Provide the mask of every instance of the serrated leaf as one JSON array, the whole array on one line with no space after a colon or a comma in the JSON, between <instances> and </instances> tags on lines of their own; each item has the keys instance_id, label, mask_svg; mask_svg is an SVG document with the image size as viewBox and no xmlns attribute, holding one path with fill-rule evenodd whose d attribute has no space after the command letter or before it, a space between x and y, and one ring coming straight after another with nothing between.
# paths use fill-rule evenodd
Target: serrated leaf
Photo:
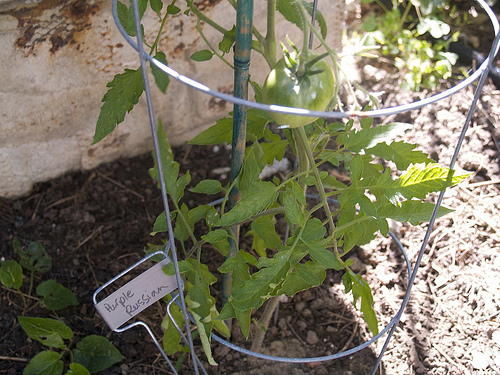
<instances>
[{"instance_id":1,"label":"serrated leaf","mask_svg":"<svg viewBox=\"0 0 500 375\"><path fill-rule=\"evenodd\" d=\"M302 30L304 29L302 17L297 5L289 0L278 0L276 6L278 11L284 16L286 20L294 24ZM320 30L323 38L325 38L327 34L327 25L323 16L318 10L316 14L316 19L320 27ZM301 1L303 5L309 14L312 14L313 2L309 3L305 1Z\"/></svg>"},{"instance_id":2,"label":"serrated leaf","mask_svg":"<svg viewBox=\"0 0 500 375\"><path fill-rule=\"evenodd\" d=\"M352 290L355 307L357 302L361 297L361 303L360 310L363 314L363 318L367 324L369 329L373 335L378 335L378 323L373 307L373 299L370 287L362 277L356 274L349 269L342 277L346 293Z\"/></svg>"},{"instance_id":3,"label":"serrated leaf","mask_svg":"<svg viewBox=\"0 0 500 375\"><path fill-rule=\"evenodd\" d=\"M311 258L316 261L320 264L324 266L324 268L328 268L338 270L340 270L344 268L342 263L337 259L333 253L317 242L308 242L306 244L308 248Z\"/></svg>"},{"instance_id":4,"label":"serrated leaf","mask_svg":"<svg viewBox=\"0 0 500 375\"><path fill-rule=\"evenodd\" d=\"M126 69L124 73L115 75L114 79L107 84L108 89L102 100L103 104L97 121L93 144L98 143L114 130L118 124L124 121L125 115L130 112L138 101L144 90L144 85L140 68L136 70Z\"/></svg>"},{"instance_id":5,"label":"serrated leaf","mask_svg":"<svg viewBox=\"0 0 500 375\"><path fill-rule=\"evenodd\" d=\"M187 293L186 300L190 311L196 323L204 351L208 360L211 365L217 365L212 356L210 344L211 340L211 333L213 326L213 321L216 317L215 300L210 294L210 285L218 280L208 271L207 266L192 259L187 260L192 264L192 271L187 272L186 276L190 282Z\"/></svg>"},{"instance_id":6,"label":"serrated leaf","mask_svg":"<svg viewBox=\"0 0 500 375\"><path fill-rule=\"evenodd\" d=\"M391 124L382 125L357 131L354 130L343 138L344 146L350 151L357 153L364 149L374 147L376 144L392 140L395 136L403 134L406 130L412 127L410 124L402 123L389 123Z\"/></svg>"},{"instance_id":7,"label":"serrated leaf","mask_svg":"<svg viewBox=\"0 0 500 375\"><path fill-rule=\"evenodd\" d=\"M0 281L6 288L10 288L19 289L22 285L23 279L22 268L20 264L14 260L7 260L2 262L0 269Z\"/></svg>"},{"instance_id":8,"label":"serrated leaf","mask_svg":"<svg viewBox=\"0 0 500 375\"><path fill-rule=\"evenodd\" d=\"M250 332L251 316L252 311L251 309L245 310L241 310L235 309L235 316L237 319L240 326L241 331L245 337L247 340Z\"/></svg>"},{"instance_id":9,"label":"serrated leaf","mask_svg":"<svg viewBox=\"0 0 500 375\"><path fill-rule=\"evenodd\" d=\"M403 140L398 142L393 142L389 144L382 142L369 149L365 149L366 152L387 160L393 161L399 170L403 170L407 168L412 164L425 163L425 164L433 162L426 153L414 149L418 146L412 144L406 143Z\"/></svg>"},{"instance_id":10,"label":"serrated leaf","mask_svg":"<svg viewBox=\"0 0 500 375\"><path fill-rule=\"evenodd\" d=\"M313 218L308 220L306 224L303 232L301 237L304 242L309 242L317 240L323 238L326 233L326 229L318 218Z\"/></svg>"},{"instance_id":11,"label":"serrated leaf","mask_svg":"<svg viewBox=\"0 0 500 375\"><path fill-rule=\"evenodd\" d=\"M39 318L19 316L18 318L21 326L28 336L33 339L38 341L44 345L56 348L66 348L63 339L71 339L73 336L73 331L65 324L57 320L48 318Z\"/></svg>"},{"instance_id":12,"label":"serrated leaf","mask_svg":"<svg viewBox=\"0 0 500 375\"><path fill-rule=\"evenodd\" d=\"M215 125L212 126L200 133L187 143L189 144L202 145L213 145L226 143L231 145L232 139L232 126L233 122L232 118L228 117L224 117L224 118L217 120Z\"/></svg>"},{"instance_id":13,"label":"serrated leaf","mask_svg":"<svg viewBox=\"0 0 500 375\"><path fill-rule=\"evenodd\" d=\"M62 285L51 279L50 279L43 282L37 286L36 291L37 294L43 297L42 301L46 309L55 311L63 309L69 306L78 306L78 301L72 291L66 288Z\"/></svg>"},{"instance_id":14,"label":"serrated leaf","mask_svg":"<svg viewBox=\"0 0 500 375\"><path fill-rule=\"evenodd\" d=\"M277 199L278 193L276 186L270 182L254 182L249 188L249 192L243 196L238 204L228 212L222 215L217 224L219 226L230 226L242 222L252 216L257 214L266 208Z\"/></svg>"},{"instance_id":15,"label":"serrated leaf","mask_svg":"<svg viewBox=\"0 0 500 375\"><path fill-rule=\"evenodd\" d=\"M201 182L197 184L194 188L190 189L191 192L203 194L215 194L219 193L222 189L222 186L219 180L202 180Z\"/></svg>"},{"instance_id":16,"label":"serrated leaf","mask_svg":"<svg viewBox=\"0 0 500 375\"><path fill-rule=\"evenodd\" d=\"M352 184L357 184L358 181L360 181L363 175L364 167L364 163L362 155L356 154L358 155L354 156L349 164L349 168L350 180L354 183Z\"/></svg>"},{"instance_id":17,"label":"serrated leaf","mask_svg":"<svg viewBox=\"0 0 500 375\"><path fill-rule=\"evenodd\" d=\"M204 49L206 50L201 50L194 53L190 56L190 59L197 62L202 62L210 60L213 56L214 55L212 51L208 50Z\"/></svg>"},{"instance_id":18,"label":"serrated leaf","mask_svg":"<svg viewBox=\"0 0 500 375\"><path fill-rule=\"evenodd\" d=\"M77 363L71 363L70 368L67 372L66 375L90 375L90 372L83 366Z\"/></svg>"},{"instance_id":19,"label":"serrated leaf","mask_svg":"<svg viewBox=\"0 0 500 375\"><path fill-rule=\"evenodd\" d=\"M76 348L72 350L75 362L80 364L89 370L91 374L97 373L106 369L117 363L123 359L122 355L118 350L109 340L102 336L96 335L85 336L80 342L77 343Z\"/></svg>"},{"instance_id":20,"label":"serrated leaf","mask_svg":"<svg viewBox=\"0 0 500 375\"><path fill-rule=\"evenodd\" d=\"M301 206L293 196L287 192L285 192L280 195L280 199L285 209L285 217L290 224L295 225L304 226L306 218L304 210L305 210L303 206Z\"/></svg>"},{"instance_id":21,"label":"serrated leaf","mask_svg":"<svg viewBox=\"0 0 500 375\"><path fill-rule=\"evenodd\" d=\"M298 263L293 271L288 275L279 292L280 294L284 294L288 296L294 296L297 292L321 285L326 277L325 265L318 262L309 261L305 263Z\"/></svg>"},{"instance_id":22,"label":"serrated leaf","mask_svg":"<svg viewBox=\"0 0 500 375\"><path fill-rule=\"evenodd\" d=\"M220 251L222 255L227 256L229 252L230 246L228 240L229 236L227 231L222 229L217 229L210 232L206 235L202 235L202 239L211 244Z\"/></svg>"},{"instance_id":23,"label":"serrated leaf","mask_svg":"<svg viewBox=\"0 0 500 375\"><path fill-rule=\"evenodd\" d=\"M119 1L118 0L117 7L117 11L119 20L122 26L129 36L134 37L136 36L135 20L133 7L131 2L130 7L128 7ZM139 12L140 18L141 20L146 10L147 6L149 0L138 0Z\"/></svg>"},{"instance_id":24,"label":"serrated leaf","mask_svg":"<svg viewBox=\"0 0 500 375\"><path fill-rule=\"evenodd\" d=\"M22 375L61 375L63 371L64 363L60 360L61 356L59 353L51 351L42 351L34 356L30 361L24 370Z\"/></svg>"},{"instance_id":25,"label":"serrated leaf","mask_svg":"<svg viewBox=\"0 0 500 375\"><path fill-rule=\"evenodd\" d=\"M181 339L181 335L173 323L171 319L167 313L164 318L161 325L163 329L165 329L164 333L163 342L163 348L167 355L172 355L182 350ZM177 325L178 325L181 330L185 325L183 313L179 307L175 302L170 305L170 312ZM169 295L167 295L167 300L170 301L172 297Z\"/></svg>"},{"instance_id":26,"label":"serrated leaf","mask_svg":"<svg viewBox=\"0 0 500 375\"><path fill-rule=\"evenodd\" d=\"M167 74L156 66L157 65L151 64L150 63L152 73L154 77L156 85L157 85L160 90L164 93L165 93L168 86L170 82L170 78L168 74ZM162 52L158 52L154 57L156 59L166 65L167 65L166 55Z\"/></svg>"},{"instance_id":27,"label":"serrated leaf","mask_svg":"<svg viewBox=\"0 0 500 375\"><path fill-rule=\"evenodd\" d=\"M225 117L216 121L216 124L210 127L196 136L187 143L189 144L204 145L213 145L226 143L231 145L232 139L233 117ZM250 108L247 112L247 136L246 140L248 141L252 139L260 139L263 137L266 126L269 122L269 118L264 112Z\"/></svg>"},{"instance_id":28,"label":"serrated leaf","mask_svg":"<svg viewBox=\"0 0 500 375\"><path fill-rule=\"evenodd\" d=\"M182 242L184 242L189 236L190 232L190 228L189 223L186 223L182 218L181 220L181 216L187 220L189 213L187 206L183 203L180 208L180 211L177 211L177 219L174 226L174 235L176 239Z\"/></svg>"},{"instance_id":29,"label":"serrated leaf","mask_svg":"<svg viewBox=\"0 0 500 375\"><path fill-rule=\"evenodd\" d=\"M262 239L264 243L267 248L272 250L276 248L281 244L281 237L277 234L274 222L273 221L273 217L270 216L258 217L253 223L252 221L251 227L255 232L258 237Z\"/></svg>"},{"instance_id":30,"label":"serrated leaf","mask_svg":"<svg viewBox=\"0 0 500 375\"><path fill-rule=\"evenodd\" d=\"M156 219L154 224L153 227L153 231L149 234L152 236L156 235L158 233L167 232L168 228L166 220L165 212L162 212Z\"/></svg>"},{"instance_id":31,"label":"serrated leaf","mask_svg":"<svg viewBox=\"0 0 500 375\"><path fill-rule=\"evenodd\" d=\"M157 128L158 139L160 151L160 157L162 165L166 189L172 200L177 204L184 194L184 190L189 183L191 178L188 170L183 176L178 177L180 167L178 162L175 161L170 144L168 140L166 132L160 119ZM153 151L154 167L148 171L152 178L159 182L158 164L157 166L155 151Z\"/></svg>"},{"instance_id":32,"label":"serrated leaf","mask_svg":"<svg viewBox=\"0 0 500 375\"><path fill-rule=\"evenodd\" d=\"M378 213L380 217L389 218L401 222L409 222L415 226L421 222L428 222L430 219L435 206L433 203L413 200L402 201L400 205L394 205L390 203L387 204L383 207L378 209ZM454 211L442 206L441 206L438 211L437 217L441 217Z\"/></svg>"},{"instance_id":33,"label":"serrated leaf","mask_svg":"<svg viewBox=\"0 0 500 375\"><path fill-rule=\"evenodd\" d=\"M401 175L399 179L392 181L389 186L385 187L384 192L385 196L394 204L396 204L398 196L402 196L408 200L414 198L424 199L430 193L444 190L446 188L454 185L465 179L470 174L457 174L453 171L434 163L432 164L420 164L412 165Z\"/></svg>"},{"instance_id":34,"label":"serrated leaf","mask_svg":"<svg viewBox=\"0 0 500 375\"><path fill-rule=\"evenodd\" d=\"M277 293L277 288L281 281L285 279L286 275L290 269L289 259L293 249L289 247L280 247L277 253L271 258L260 258L257 264L261 269L257 272L251 275L250 279L246 280L239 289L233 291L233 305L242 311L259 308L268 298Z\"/></svg>"},{"instance_id":35,"label":"serrated leaf","mask_svg":"<svg viewBox=\"0 0 500 375\"><path fill-rule=\"evenodd\" d=\"M237 186L240 190L241 194L244 195L251 185L251 184L259 181L259 176L265 164L261 161L262 159L262 152L260 144L256 143L246 149L245 157L241 171L241 175Z\"/></svg>"}]
</instances>

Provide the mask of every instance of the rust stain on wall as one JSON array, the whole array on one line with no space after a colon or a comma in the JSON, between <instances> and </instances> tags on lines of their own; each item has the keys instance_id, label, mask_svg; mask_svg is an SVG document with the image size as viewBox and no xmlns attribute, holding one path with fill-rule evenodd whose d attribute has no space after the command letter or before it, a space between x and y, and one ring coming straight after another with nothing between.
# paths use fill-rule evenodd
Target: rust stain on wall
<instances>
[{"instance_id":1,"label":"rust stain on wall","mask_svg":"<svg viewBox=\"0 0 500 375\"><path fill-rule=\"evenodd\" d=\"M18 19L18 27L24 29L22 36L17 39L16 44L18 48L26 50L27 54L36 54L36 47L40 44L46 41L50 41L50 52L53 54L66 45L74 45L76 49L79 49L79 34L92 27L91 18L99 9L98 4L90 4L85 0L46 0L34 7L27 7L4 12Z\"/></svg>"}]
</instances>

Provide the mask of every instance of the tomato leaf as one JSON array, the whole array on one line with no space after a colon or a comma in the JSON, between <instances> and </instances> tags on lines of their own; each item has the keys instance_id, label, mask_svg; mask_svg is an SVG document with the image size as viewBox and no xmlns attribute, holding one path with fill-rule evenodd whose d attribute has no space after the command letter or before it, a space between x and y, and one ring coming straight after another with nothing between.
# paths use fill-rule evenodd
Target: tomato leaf
<instances>
[{"instance_id":1,"label":"tomato leaf","mask_svg":"<svg viewBox=\"0 0 500 375\"><path fill-rule=\"evenodd\" d=\"M231 226L240 222L241 222L265 209L276 200L278 193L276 186L270 182L257 182L252 183L247 194L243 196L238 204L228 212L223 214L217 223L217 226Z\"/></svg>"},{"instance_id":2,"label":"tomato leaf","mask_svg":"<svg viewBox=\"0 0 500 375\"><path fill-rule=\"evenodd\" d=\"M383 142L379 143L373 147L365 150L365 152L387 160L393 161L399 170L403 170L409 167L410 164L425 163L429 163L433 161L428 156L428 155L415 149L417 146L403 141L388 143Z\"/></svg>"},{"instance_id":3,"label":"tomato leaf","mask_svg":"<svg viewBox=\"0 0 500 375\"><path fill-rule=\"evenodd\" d=\"M194 188L189 189L191 192L203 194L217 194L223 189L221 184L220 181L216 180L202 180L201 182L197 184Z\"/></svg>"},{"instance_id":4,"label":"tomato leaf","mask_svg":"<svg viewBox=\"0 0 500 375\"><path fill-rule=\"evenodd\" d=\"M352 290L355 307L357 302L361 297L361 303L360 310L363 314L363 317L373 335L378 334L378 323L373 307L373 299L370 287L362 277L356 274L349 269L342 277L346 293Z\"/></svg>"},{"instance_id":5,"label":"tomato leaf","mask_svg":"<svg viewBox=\"0 0 500 375\"><path fill-rule=\"evenodd\" d=\"M419 164L411 165L398 179L391 182L384 189L385 196L394 204L398 204L398 197L403 197L407 199L417 198L424 199L429 193L443 190L458 183L468 177L470 173L458 173L448 168L442 167L437 164L431 163L429 164Z\"/></svg>"},{"instance_id":6,"label":"tomato leaf","mask_svg":"<svg viewBox=\"0 0 500 375\"><path fill-rule=\"evenodd\" d=\"M389 218L401 222L409 222L414 225L417 225L421 222L425 222L429 221L435 206L433 203L427 202L422 202L418 200L407 200L402 202L398 205L394 205L390 202L383 207L378 209L378 216L385 218ZM438 211L438 218L454 211L450 209L441 206Z\"/></svg>"},{"instance_id":7,"label":"tomato leaf","mask_svg":"<svg viewBox=\"0 0 500 375\"><path fill-rule=\"evenodd\" d=\"M188 260L192 267L186 274L189 282L186 300L190 311L196 323L204 351L210 364L217 365L213 358L210 345L211 339L210 335L214 324L213 321L218 315L215 309L215 300L210 294L210 285L218 281L210 272L206 265L200 263L193 259Z\"/></svg>"},{"instance_id":8,"label":"tomato leaf","mask_svg":"<svg viewBox=\"0 0 500 375\"><path fill-rule=\"evenodd\" d=\"M136 30L135 25L134 12L132 2L129 8L124 4L118 0L117 5L117 11L119 20L122 26L129 36L134 37L136 36ZM139 12L140 19L142 19L147 7L148 1L150 0L138 0ZM142 36L144 33L142 30Z\"/></svg>"},{"instance_id":9,"label":"tomato leaf","mask_svg":"<svg viewBox=\"0 0 500 375\"><path fill-rule=\"evenodd\" d=\"M160 18L161 16L161 12L163 5L163 1L161 0L150 0L150 5L152 10L157 13Z\"/></svg>"},{"instance_id":10,"label":"tomato leaf","mask_svg":"<svg viewBox=\"0 0 500 375\"><path fill-rule=\"evenodd\" d=\"M176 205L184 194L184 190L189 183L191 178L188 170L183 176L178 177L180 165L174 159L173 153L164 128L160 119L157 127L157 131L160 151L160 156L162 163L165 185L167 192ZM158 182L158 188L159 186L159 178L158 167L157 165L155 151L153 151L154 167L149 170L150 176Z\"/></svg>"},{"instance_id":11,"label":"tomato leaf","mask_svg":"<svg viewBox=\"0 0 500 375\"><path fill-rule=\"evenodd\" d=\"M130 112L138 101L144 90L144 86L142 78L142 74L140 69L135 70L125 69L124 73L115 75L114 79L106 85L109 89L102 99L103 104L97 121L93 144L98 143L114 130L118 124L124 121L125 115Z\"/></svg>"},{"instance_id":12,"label":"tomato leaf","mask_svg":"<svg viewBox=\"0 0 500 375\"><path fill-rule=\"evenodd\" d=\"M323 283L326 276L325 265L318 262L309 261L305 263L298 263L293 271L288 275L279 292L281 294L285 294L288 296L294 296L297 292L318 286Z\"/></svg>"},{"instance_id":13,"label":"tomato leaf","mask_svg":"<svg viewBox=\"0 0 500 375\"><path fill-rule=\"evenodd\" d=\"M173 323L168 314L166 313L161 325L164 330L163 345L164 350L167 355L171 355L182 350L181 339L181 335ZM181 329L185 324L183 313L179 307L175 302L170 305L170 312L176 323ZM171 296L167 294L167 302L171 300Z\"/></svg>"},{"instance_id":14,"label":"tomato leaf","mask_svg":"<svg viewBox=\"0 0 500 375\"><path fill-rule=\"evenodd\" d=\"M190 59L197 62L201 62L210 60L213 56L214 55L212 51L208 50L201 50L194 53L190 56Z\"/></svg>"},{"instance_id":15,"label":"tomato leaf","mask_svg":"<svg viewBox=\"0 0 500 375\"><path fill-rule=\"evenodd\" d=\"M285 217L290 224L302 226L305 225L305 221L306 219L304 211L304 207L300 205L297 201L289 192L284 192L280 195L280 199L285 209Z\"/></svg>"},{"instance_id":16,"label":"tomato leaf","mask_svg":"<svg viewBox=\"0 0 500 375\"><path fill-rule=\"evenodd\" d=\"M408 129L412 127L410 124L402 123L389 123L391 124L382 125L370 128L362 129L358 131L353 130L348 134L342 135L338 137L339 141L350 151L357 153L364 149L373 147L377 144L388 140L392 140L395 136L403 134Z\"/></svg>"},{"instance_id":17,"label":"tomato leaf","mask_svg":"<svg viewBox=\"0 0 500 375\"><path fill-rule=\"evenodd\" d=\"M297 5L289 0L278 0L276 5L279 12L284 16L286 20L294 24L302 30L304 29L302 17ZM327 25L323 16L318 10L316 14L316 19L320 27L320 30L323 38L325 38L327 34ZM311 13L312 15L313 3L309 3L305 1L302 1L302 4L310 15Z\"/></svg>"},{"instance_id":18,"label":"tomato leaf","mask_svg":"<svg viewBox=\"0 0 500 375\"><path fill-rule=\"evenodd\" d=\"M231 47L232 47L236 40L236 26L233 26L230 30L225 33L222 40L219 44L219 48L222 52L227 53L231 52Z\"/></svg>"},{"instance_id":19,"label":"tomato leaf","mask_svg":"<svg viewBox=\"0 0 500 375\"><path fill-rule=\"evenodd\" d=\"M226 256L228 255L230 246L228 241L229 235L227 231L222 229L218 229L211 231L205 235L201 236L203 240L211 244L215 247L220 251L222 255Z\"/></svg>"},{"instance_id":20,"label":"tomato leaf","mask_svg":"<svg viewBox=\"0 0 500 375\"><path fill-rule=\"evenodd\" d=\"M325 269L329 268L337 270L340 270L344 268L342 263L336 258L332 252L327 249L318 242L317 241L307 242L306 244L308 248L311 258L316 261L320 264L324 266Z\"/></svg>"},{"instance_id":21,"label":"tomato leaf","mask_svg":"<svg viewBox=\"0 0 500 375\"><path fill-rule=\"evenodd\" d=\"M213 145L226 143L231 145L232 137L233 117L225 117L216 121L216 124L210 127L196 136L188 142L189 144L204 145ZM269 118L264 112L250 108L247 113L247 136L246 140L248 141L252 139L259 139L263 137L266 127L269 122ZM232 116L232 111L229 115Z\"/></svg>"},{"instance_id":22,"label":"tomato leaf","mask_svg":"<svg viewBox=\"0 0 500 375\"><path fill-rule=\"evenodd\" d=\"M170 78L169 75L164 72L155 65L154 64L150 64L152 73L154 77L156 84L160 90L164 93L165 93L168 86L170 82ZM166 65L167 65L166 55L162 52L158 52L154 57L156 59Z\"/></svg>"},{"instance_id":23,"label":"tomato leaf","mask_svg":"<svg viewBox=\"0 0 500 375\"><path fill-rule=\"evenodd\" d=\"M270 216L263 216L265 217L260 217L253 221L251 225L252 230L254 230L256 235L263 240L263 242L267 248L272 250L276 248L281 244L281 240L280 236L276 232L276 230L274 222L274 218Z\"/></svg>"}]
</instances>

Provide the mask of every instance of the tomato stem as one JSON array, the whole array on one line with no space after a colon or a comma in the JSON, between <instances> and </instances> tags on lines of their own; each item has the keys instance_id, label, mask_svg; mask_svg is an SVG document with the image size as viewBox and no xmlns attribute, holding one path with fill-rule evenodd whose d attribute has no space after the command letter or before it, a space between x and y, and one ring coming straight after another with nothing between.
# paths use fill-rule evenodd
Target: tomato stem
<instances>
[{"instance_id":1,"label":"tomato stem","mask_svg":"<svg viewBox=\"0 0 500 375\"><path fill-rule=\"evenodd\" d=\"M275 24L276 4L276 0L268 0L267 13L267 30L266 35L263 41L263 53L266 60L270 68L273 68L276 63L277 47L276 37L275 32Z\"/></svg>"},{"instance_id":2,"label":"tomato stem","mask_svg":"<svg viewBox=\"0 0 500 375\"><path fill-rule=\"evenodd\" d=\"M320 197L321 202L327 218L330 228L330 233L334 234L335 226L330 208L328 204L327 197L323 184L320 177L319 171L315 165L314 156L311 149L304 127L299 127L294 129L294 134L299 141L296 145L297 150L302 149L302 151L307 157L309 163L314 174L316 181L316 186L318 190ZM334 246L335 254L338 255L338 250L336 245L336 241L334 241Z\"/></svg>"}]
</instances>

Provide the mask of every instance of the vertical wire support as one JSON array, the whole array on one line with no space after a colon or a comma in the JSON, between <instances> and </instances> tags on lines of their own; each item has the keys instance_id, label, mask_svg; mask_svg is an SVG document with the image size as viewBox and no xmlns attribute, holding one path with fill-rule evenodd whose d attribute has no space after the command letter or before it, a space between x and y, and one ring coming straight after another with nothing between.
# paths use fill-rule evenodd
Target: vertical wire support
<instances>
[{"instance_id":1,"label":"vertical wire support","mask_svg":"<svg viewBox=\"0 0 500 375\"><path fill-rule=\"evenodd\" d=\"M190 322L183 293L181 289L183 284L180 274L172 224L169 218L171 217L168 203L168 199L162 165L159 142L158 140L150 87L147 73L146 56L143 45L142 34L139 11L137 0L132 0L132 4L134 12L134 17L137 39L138 51L140 59L141 69L142 73L150 123L157 165L162 198L166 219L171 253L176 275L176 280L179 287L179 292L181 307L183 313L190 352L193 363L195 374L199 375L198 363L194 348L193 342L190 330Z\"/></svg>"},{"instance_id":2,"label":"vertical wire support","mask_svg":"<svg viewBox=\"0 0 500 375\"><path fill-rule=\"evenodd\" d=\"M316 19L316 14L317 10L318 0L314 0L313 5L311 17L311 23L313 26L314 27ZM310 30L308 45L308 49L312 49L313 45L314 34L313 30ZM340 1L344 1L346 0L342 0Z\"/></svg>"},{"instance_id":3,"label":"vertical wire support","mask_svg":"<svg viewBox=\"0 0 500 375\"><path fill-rule=\"evenodd\" d=\"M252 39L253 12L254 0L240 0L237 2L236 29L236 40L234 50L234 96L238 98L248 99L248 86ZM230 179L231 184L235 181L239 174L244 160L246 137L247 113L247 107L235 103L233 114L233 128ZM222 295L224 304L231 294L231 274L226 272L223 276ZM239 236L239 225L231 229L233 235L230 239L230 249L228 257L233 257L236 255L237 243ZM240 199L240 192L234 186L229 194L228 210L232 209Z\"/></svg>"}]
</instances>

